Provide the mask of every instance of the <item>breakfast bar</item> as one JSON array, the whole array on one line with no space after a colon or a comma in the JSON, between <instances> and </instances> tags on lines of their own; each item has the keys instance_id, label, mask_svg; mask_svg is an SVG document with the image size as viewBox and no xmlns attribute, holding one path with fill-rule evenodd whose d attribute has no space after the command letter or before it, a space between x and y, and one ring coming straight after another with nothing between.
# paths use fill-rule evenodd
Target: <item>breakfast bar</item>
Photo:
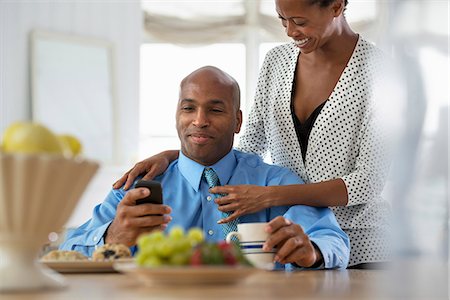
<instances>
[{"instance_id":1,"label":"breakfast bar","mask_svg":"<svg viewBox=\"0 0 450 300\"><path fill-rule=\"evenodd\" d=\"M241 282L233 284L201 284L187 285L179 284L175 286L171 285L144 285L133 278L119 273L95 274L66 274L65 276L68 286L59 290L32 292L0 295L0 299L22 300L31 299L35 300L78 299L197 299L277 299L330 299L379 299L372 284L382 277L385 271L363 270L331 270L327 271L302 271L296 272L258 271Z\"/></svg>"}]
</instances>

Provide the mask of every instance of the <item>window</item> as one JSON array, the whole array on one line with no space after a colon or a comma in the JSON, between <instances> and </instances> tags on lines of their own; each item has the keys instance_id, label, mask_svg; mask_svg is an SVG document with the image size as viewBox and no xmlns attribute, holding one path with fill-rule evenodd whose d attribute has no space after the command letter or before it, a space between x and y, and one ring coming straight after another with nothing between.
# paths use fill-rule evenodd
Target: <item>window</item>
<instances>
[{"instance_id":1,"label":"window","mask_svg":"<svg viewBox=\"0 0 450 300\"><path fill-rule=\"evenodd\" d=\"M241 94L246 95L245 77L246 78L245 48L243 44L231 43L189 47L163 43L159 44L146 44L141 47L141 82L140 133L141 137L140 150L140 157L145 157L163 150L179 148L179 142L175 126L175 111L178 100L179 86L182 79L194 70L205 65L217 66L235 78L241 84Z\"/></svg>"},{"instance_id":2,"label":"window","mask_svg":"<svg viewBox=\"0 0 450 300\"><path fill-rule=\"evenodd\" d=\"M140 139L139 158L143 158L167 149L180 148L175 126L175 111L178 98L179 83L185 76L197 68L206 65L214 65L229 73L239 82L241 89L241 107L244 116L243 129L252 103L259 69L268 50L288 40L278 18L273 0L231 1L220 1L204 0L200 3L193 1L167 0L163 1L142 1L145 18L144 27L144 43L141 47ZM376 18L378 11L377 0L368 0L363 3L352 2L346 12L348 20L358 26L365 26ZM354 28L360 32L360 28Z\"/></svg>"}]
</instances>

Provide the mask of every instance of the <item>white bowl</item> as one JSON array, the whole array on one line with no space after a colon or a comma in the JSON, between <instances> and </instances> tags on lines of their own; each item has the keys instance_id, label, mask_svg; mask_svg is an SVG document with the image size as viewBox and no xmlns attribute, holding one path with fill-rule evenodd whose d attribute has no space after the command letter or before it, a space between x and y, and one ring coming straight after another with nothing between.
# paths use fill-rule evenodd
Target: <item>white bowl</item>
<instances>
[{"instance_id":1,"label":"white bowl","mask_svg":"<svg viewBox=\"0 0 450 300\"><path fill-rule=\"evenodd\" d=\"M64 286L64 278L60 275L38 263L37 256L40 248L47 240L48 234L53 231L59 231L69 218L79 199L86 187L98 168L98 163L82 159L68 159L58 155L35 154L37 155L0 153L0 291L22 290L57 287Z\"/></svg>"}]
</instances>

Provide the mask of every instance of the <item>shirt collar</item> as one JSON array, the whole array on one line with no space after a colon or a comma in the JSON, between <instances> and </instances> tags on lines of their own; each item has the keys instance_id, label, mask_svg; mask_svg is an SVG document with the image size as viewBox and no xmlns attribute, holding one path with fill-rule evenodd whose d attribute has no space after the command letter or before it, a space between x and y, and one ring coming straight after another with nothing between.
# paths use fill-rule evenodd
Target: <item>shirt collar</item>
<instances>
[{"instance_id":1,"label":"shirt collar","mask_svg":"<svg viewBox=\"0 0 450 300\"><path fill-rule=\"evenodd\" d=\"M190 184L195 191L198 192L204 169L206 167L212 168L218 176L221 184L223 185L227 184L232 175L233 171L237 164L235 155L233 150L232 150L220 160L212 166L205 166L198 163L185 156L180 150L179 154L178 163L178 167L181 173Z\"/></svg>"}]
</instances>

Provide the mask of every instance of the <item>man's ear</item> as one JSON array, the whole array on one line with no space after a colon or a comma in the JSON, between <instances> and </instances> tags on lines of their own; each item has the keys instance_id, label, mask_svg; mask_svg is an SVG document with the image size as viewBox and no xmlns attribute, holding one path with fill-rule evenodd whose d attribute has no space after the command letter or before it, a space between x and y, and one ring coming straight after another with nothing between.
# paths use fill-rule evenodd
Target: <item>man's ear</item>
<instances>
[{"instance_id":1,"label":"man's ear","mask_svg":"<svg viewBox=\"0 0 450 300\"><path fill-rule=\"evenodd\" d=\"M240 110L239 109L236 113L236 122L237 120L236 125L235 132L236 134L240 132L241 127L243 118L242 115L242 111Z\"/></svg>"},{"instance_id":2,"label":"man's ear","mask_svg":"<svg viewBox=\"0 0 450 300\"><path fill-rule=\"evenodd\" d=\"M333 11L334 17L338 17L339 16L343 13L345 7L344 0L336 0L332 5L331 7Z\"/></svg>"}]
</instances>

